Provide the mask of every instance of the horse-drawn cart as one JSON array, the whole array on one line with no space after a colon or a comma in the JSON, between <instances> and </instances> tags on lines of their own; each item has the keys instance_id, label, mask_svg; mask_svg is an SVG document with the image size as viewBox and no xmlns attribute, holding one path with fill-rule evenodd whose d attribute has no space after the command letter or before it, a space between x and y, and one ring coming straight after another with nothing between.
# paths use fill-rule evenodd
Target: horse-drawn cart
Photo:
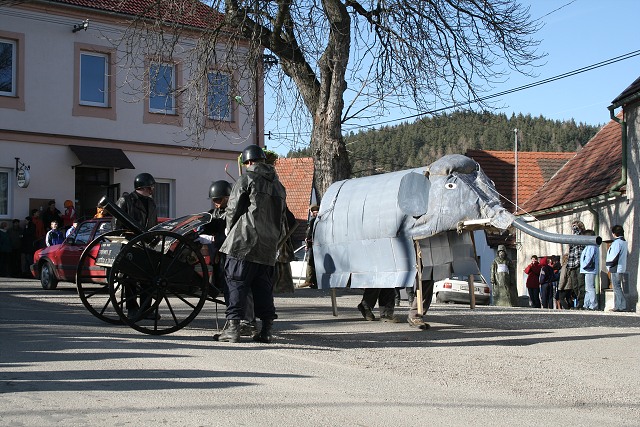
<instances>
[{"instance_id":1,"label":"horse-drawn cart","mask_svg":"<svg viewBox=\"0 0 640 427\"><path fill-rule=\"evenodd\" d=\"M225 303L217 299L218 291L211 282L211 268L208 264L207 247L197 242L197 230L212 220L211 214L205 213L191 215L164 222L144 232L128 215L112 202L104 198L98 204L127 228L111 231L98 237L87 246L82 254L77 268L76 283L80 298L87 309L94 315L104 321L116 324L126 324L138 331L149 334L158 335L171 333L188 325L198 314L207 300L221 304Z\"/></svg>"}]
</instances>

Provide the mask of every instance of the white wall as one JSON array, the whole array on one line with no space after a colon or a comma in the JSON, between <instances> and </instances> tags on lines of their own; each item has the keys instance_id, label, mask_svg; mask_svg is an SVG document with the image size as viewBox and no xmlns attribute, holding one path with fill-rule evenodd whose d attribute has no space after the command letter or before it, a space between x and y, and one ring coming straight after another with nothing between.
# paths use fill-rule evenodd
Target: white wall
<instances>
[{"instance_id":1,"label":"white wall","mask_svg":"<svg viewBox=\"0 0 640 427\"><path fill-rule=\"evenodd\" d=\"M183 127L155 123L143 124L143 115L146 108L142 91L132 92L130 81L141 73L140 69L130 67L124 68L123 53L117 53L116 80L117 91L115 108L117 120L71 115L74 104L74 91L75 43L113 47L105 37L116 38L120 35L118 28L98 15L92 16L88 30L72 33L71 29L78 20L64 13L64 8L56 7L61 10L60 15L45 14L38 11L23 12L19 17L0 15L1 28L5 31L25 34L25 111L2 109L3 129L85 137L107 137L112 139L146 143L190 146L191 142L184 130L188 123L183 122ZM245 105L237 104L240 133L217 131L208 133L203 146L238 151L238 145L255 142L255 134L253 130L255 103L248 98ZM251 83L245 79L239 82L239 92L245 92ZM189 78L188 69L183 69L183 83ZM187 42L182 45L188 49L194 42ZM189 52L183 51L181 57L188 57Z\"/></svg>"},{"instance_id":2,"label":"white wall","mask_svg":"<svg viewBox=\"0 0 640 427\"><path fill-rule=\"evenodd\" d=\"M183 121L183 127L143 122L146 104L141 93L125 93L132 69L118 68L116 75L118 93L115 97L116 120L73 115L74 91L75 44L79 43L111 47L105 37L116 38L119 34L113 18L70 10L61 5L53 6L45 13L41 6L26 3L19 8L4 8L0 13L0 30L24 35L24 111L0 107L0 167L12 169L15 178L15 156L31 167L31 183L27 189L19 189L13 179L8 218L24 218L28 213L29 198L55 199L60 206L65 199L75 199L75 171L70 167L80 162L67 146L72 144L119 148L123 150L137 169L112 171L113 184L121 184L121 191L132 191L134 177L139 173L148 172L158 179L165 179L174 183L174 208L176 217L211 209L207 196L210 182L220 179L232 180L223 170L228 162L230 174L237 176L236 156L246 145L263 139L263 130L259 128L257 137L254 128L255 101L243 97L243 105L238 104L237 131L210 130L202 143L205 151L192 150L192 142L184 133L187 123ZM73 25L88 17L90 21L88 30L72 33ZM244 92L254 83L248 75L240 79L238 90ZM188 78L188 70L183 70L183 81ZM257 110L261 110L263 100L259 99ZM182 47L194 46L187 42Z\"/></svg>"}]
</instances>

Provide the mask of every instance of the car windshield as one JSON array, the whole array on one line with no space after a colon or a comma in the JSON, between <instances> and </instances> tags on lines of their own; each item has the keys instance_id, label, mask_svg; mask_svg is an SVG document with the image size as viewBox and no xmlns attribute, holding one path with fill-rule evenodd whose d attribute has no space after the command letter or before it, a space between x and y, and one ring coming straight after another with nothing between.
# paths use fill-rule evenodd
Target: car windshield
<instances>
[{"instance_id":1,"label":"car windshield","mask_svg":"<svg viewBox=\"0 0 640 427\"><path fill-rule=\"evenodd\" d=\"M87 244L91 237L94 228L96 224L93 222L86 222L81 224L77 230L75 234L75 244Z\"/></svg>"}]
</instances>

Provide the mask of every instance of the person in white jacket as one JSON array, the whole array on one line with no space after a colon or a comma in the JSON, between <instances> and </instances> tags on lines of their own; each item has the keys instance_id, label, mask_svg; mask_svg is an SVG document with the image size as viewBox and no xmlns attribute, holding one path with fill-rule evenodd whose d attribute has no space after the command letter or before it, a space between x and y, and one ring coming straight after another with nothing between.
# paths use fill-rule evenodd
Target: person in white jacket
<instances>
[{"instance_id":1,"label":"person in white jacket","mask_svg":"<svg viewBox=\"0 0 640 427\"><path fill-rule=\"evenodd\" d=\"M595 282L596 276L599 272L599 253L598 246L594 245L587 245L581 253L580 264L580 273L583 273L585 278L585 288L584 309L589 310L598 310L598 303L595 290ZM586 235L595 235L594 230L586 230L581 234Z\"/></svg>"},{"instance_id":2,"label":"person in white jacket","mask_svg":"<svg viewBox=\"0 0 640 427\"><path fill-rule=\"evenodd\" d=\"M610 311L617 312L622 312L627 311L627 304L624 291L626 276L626 266L628 250L626 241L624 238L624 232L623 227L619 225L612 226L611 231L615 239L612 243L607 253L606 262L607 269L611 273L611 277L614 293L614 308Z\"/></svg>"}]
</instances>

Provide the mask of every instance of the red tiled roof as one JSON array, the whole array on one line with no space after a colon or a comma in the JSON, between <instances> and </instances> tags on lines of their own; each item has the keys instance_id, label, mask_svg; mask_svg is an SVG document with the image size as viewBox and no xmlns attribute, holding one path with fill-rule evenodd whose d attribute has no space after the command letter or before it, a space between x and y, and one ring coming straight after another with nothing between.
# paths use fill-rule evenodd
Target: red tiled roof
<instances>
[{"instance_id":1,"label":"red tiled roof","mask_svg":"<svg viewBox=\"0 0 640 427\"><path fill-rule=\"evenodd\" d=\"M275 168L281 182L285 187L287 195L287 205L290 211L293 213L297 220L306 222L308 218L308 211L311 200L313 184L314 166L312 158L278 158L275 163Z\"/></svg>"},{"instance_id":2,"label":"red tiled roof","mask_svg":"<svg viewBox=\"0 0 640 427\"><path fill-rule=\"evenodd\" d=\"M539 191L522 205L523 209L529 212L533 212L591 198L607 193L621 178L622 149L622 137L620 125L612 119L568 162ZM622 118L622 111L617 116Z\"/></svg>"},{"instance_id":3,"label":"red tiled roof","mask_svg":"<svg viewBox=\"0 0 640 427\"><path fill-rule=\"evenodd\" d=\"M519 205L531 198L538 189L547 181L570 159L577 154L573 152L518 152L518 195L517 200ZM492 179L498 192L509 200L502 200L502 204L510 211L514 210L513 204L516 200L515 193L515 155L513 151L468 150L466 155L478 162L487 176Z\"/></svg>"},{"instance_id":4,"label":"red tiled roof","mask_svg":"<svg viewBox=\"0 0 640 427\"><path fill-rule=\"evenodd\" d=\"M133 16L144 16L150 19L159 19L166 22L176 22L184 25L202 28L210 28L219 25L222 20L223 15L214 9L197 0L48 0L52 3L59 3L79 7L92 9L101 11L112 12Z\"/></svg>"}]
</instances>

